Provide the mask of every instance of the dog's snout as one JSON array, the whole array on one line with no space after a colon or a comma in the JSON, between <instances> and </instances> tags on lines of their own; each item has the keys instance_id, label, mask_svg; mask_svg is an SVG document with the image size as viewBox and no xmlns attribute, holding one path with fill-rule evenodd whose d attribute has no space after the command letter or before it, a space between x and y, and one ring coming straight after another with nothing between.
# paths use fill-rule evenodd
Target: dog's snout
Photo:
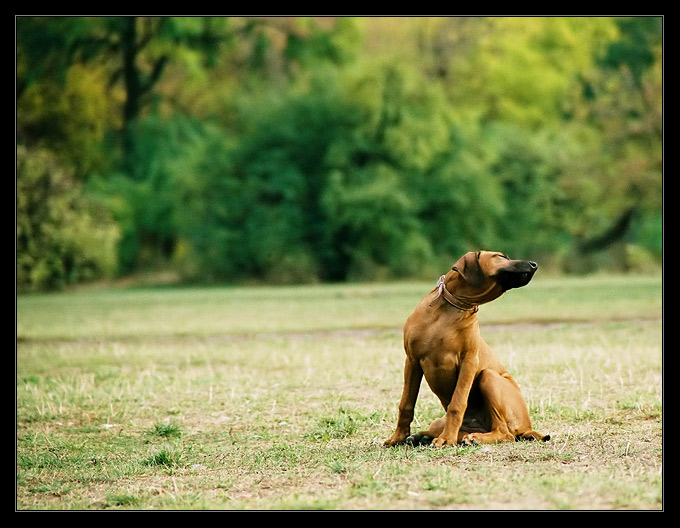
<instances>
[{"instance_id":1,"label":"dog's snout","mask_svg":"<svg viewBox=\"0 0 680 528\"><path fill-rule=\"evenodd\" d=\"M537 263L533 261L529 261L528 263L530 267L532 270L536 270L538 267Z\"/></svg>"}]
</instances>

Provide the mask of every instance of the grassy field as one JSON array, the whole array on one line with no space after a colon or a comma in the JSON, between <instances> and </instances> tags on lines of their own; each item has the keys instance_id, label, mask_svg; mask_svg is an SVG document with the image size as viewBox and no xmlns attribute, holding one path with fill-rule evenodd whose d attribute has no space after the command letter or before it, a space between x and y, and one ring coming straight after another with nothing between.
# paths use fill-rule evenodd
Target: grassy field
<instances>
[{"instance_id":1,"label":"grassy field","mask_svg":"<svg viewBox=\"0 0 680 528\"><path fill-rule=\"evenodd\" d=\"M16 509L189 509L635 509L663 509L662 408L662 286L660 277L598 277L553 279L538 275L528 287L512 291L479 311L483 335L525 391L536 430L552 435L550 443L515 443L442 449L381 446L394 429L404 361L400 328L416 303L435 284L342 285L266 288L111 289L21 296L17 299L16 392ZM443 413L423 382L413 430Z\"/></svg>"}]
</instances>

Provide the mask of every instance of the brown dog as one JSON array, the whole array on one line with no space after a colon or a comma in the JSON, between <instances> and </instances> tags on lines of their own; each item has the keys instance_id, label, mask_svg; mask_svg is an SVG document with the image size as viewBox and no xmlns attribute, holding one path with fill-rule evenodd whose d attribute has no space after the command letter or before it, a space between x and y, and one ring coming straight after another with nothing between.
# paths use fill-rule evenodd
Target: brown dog
<instances>
[{"instance_id":1,"label":"brown dog","mask_svg":"<svg viewBox=\"0 0 680 528\"><path fill-rule=\"evenodd\" d=\"M460 443L488 443L515 440L551 439L532 430L527 404L518 385L493 354L480 334L477 315L479 305L496 299L509 289L523 286L529 283L538 267L536 263L530 261L512 260L498 252L479 251L468 253L459 259L450 272L441 278L436 288L425 296L404 325L404 344L406 355L403 392L399 405L399 412L396 431L383 445L392 446L405 442L415 445L433 443L438 447ZM445 417L435 419L427 430L410 436L410 425L413 419L415 405L423 375L446 411Z\"/></svg>"}]
</instances>

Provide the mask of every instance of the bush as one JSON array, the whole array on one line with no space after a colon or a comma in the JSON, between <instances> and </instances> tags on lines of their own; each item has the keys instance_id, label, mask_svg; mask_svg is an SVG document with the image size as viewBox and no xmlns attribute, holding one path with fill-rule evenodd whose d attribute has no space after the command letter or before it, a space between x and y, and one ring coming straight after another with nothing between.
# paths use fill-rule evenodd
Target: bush
<instances>
[{"instance_id":1,"label":"bush","mask_svg":"<svg viewBox=\"0 0 680 528\"><path fill-rule=\"evenodd\" d=\"M30 291L59 288L82 281L111 276L115 271L117 263L116 245L118 238L118 229L104 208L91 197L84 194L83 189L72 173L59 165L52 154L45 150L30 150L20 145L17 149L17 186L16 190L17 224L17 288L21 291Z\"/></svg>"},{"instance_id":2,"label":"bush","mask_svg":"<svg viewBox=\"0 0 680 528\"><path fill-rule=\"evenodd\" d=\"M280 282L320 280L375 279L412 276L430 268L442 256L447 262L470 245L490 238L481 226L492 224L502 206L497 186L484 171L484 162L462 154L465 144L451 122L443 95L411 71L391 64L341 75L323 73L281 96L260 100L257 105L241 109L241 132L233 138L216 128L206 129L200 150L187 151L185 158L192 160L177 172L179 249L184 269L197 278L215 280L261 277Z\"/></svg>"}]
</instances>

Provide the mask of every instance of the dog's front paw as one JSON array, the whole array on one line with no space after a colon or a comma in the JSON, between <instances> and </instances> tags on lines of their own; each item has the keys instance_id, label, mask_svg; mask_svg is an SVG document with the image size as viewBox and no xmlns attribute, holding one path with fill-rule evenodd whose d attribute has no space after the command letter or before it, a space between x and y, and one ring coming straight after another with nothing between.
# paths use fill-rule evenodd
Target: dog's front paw
<instances>
[{"instance_id":1,"label":"dog's front paw","mask_svg":"<svg viewBox=\"0 0 680 528\"><path fill-rule=\"evenodd\" d=\"M385 447L393 447L400 444L404 443L405 440L407 435L405 434L399 434L395 433L383 443L384 448Z\"/></svg>"},{"instance_id":2,"label":"dog's front paw","mask_svg":"<svg viewBox=\"0 0 680 528\"><path fill-rule=\"evenodd\" d=\"M451 439L444 435L440 435L439 437L435 438L432 444L435 447L439 448L447 446L455 446L457 442L456 441L455 439Z\"/></svg>"}]
</instances>

